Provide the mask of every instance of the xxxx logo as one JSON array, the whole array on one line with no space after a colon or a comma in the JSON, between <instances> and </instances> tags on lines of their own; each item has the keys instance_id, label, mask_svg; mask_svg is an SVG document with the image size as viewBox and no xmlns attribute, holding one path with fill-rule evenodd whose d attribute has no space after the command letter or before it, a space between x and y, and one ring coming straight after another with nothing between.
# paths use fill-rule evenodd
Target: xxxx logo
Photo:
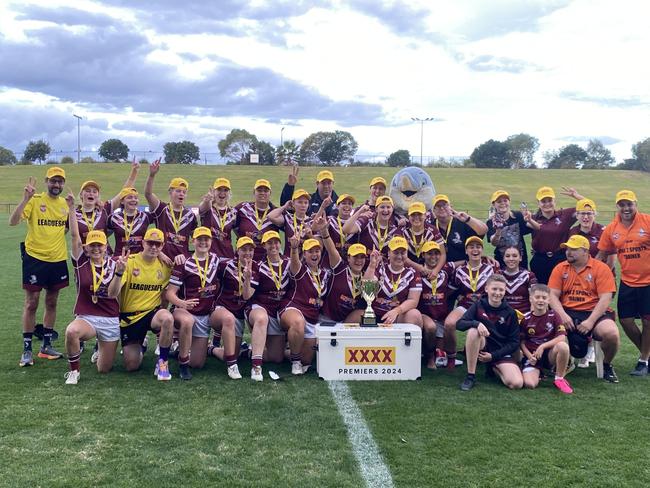
<instances>
[{"instance_id":1,"label":"xxxx logo","mask_svg":"<svg viewBox=\"0 0 650 488\"><path fill-rule=\"evenodd\" d=\"M345 364L348 365L360 364L373 365L395 365L396 347L345 347Z\"/></svg>"}]
</instances>

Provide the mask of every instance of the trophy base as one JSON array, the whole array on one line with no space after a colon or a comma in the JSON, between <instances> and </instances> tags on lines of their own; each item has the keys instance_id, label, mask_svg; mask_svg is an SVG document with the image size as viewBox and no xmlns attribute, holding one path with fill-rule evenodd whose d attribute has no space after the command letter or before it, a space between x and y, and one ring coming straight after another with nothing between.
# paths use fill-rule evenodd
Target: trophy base
<instances>
[{"instance_id":1,"label":"trophy base","mask_svg":"<svg viewBox=\"0 0 650 488\"><path fill-rule=\"evenodd\" d=\"M362 327L378 327L377 319L375 315L369 316L365 316L365 315L361 318L360 325Z\"/></svg>"}]
</instances>

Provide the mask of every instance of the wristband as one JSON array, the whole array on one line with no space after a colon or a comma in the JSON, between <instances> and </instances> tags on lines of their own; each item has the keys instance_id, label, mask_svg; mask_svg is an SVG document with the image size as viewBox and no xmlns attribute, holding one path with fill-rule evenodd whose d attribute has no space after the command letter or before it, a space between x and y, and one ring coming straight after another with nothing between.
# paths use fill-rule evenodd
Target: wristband
<instances>
[{"instance_id":1,"label":"wristband","mask_svg":"<svg viewBox=\"0 0 650 488\"><path fill-rule=\"evenodd\" d=\"M122 277L124 273L120 273L122 274L115 272L114 275L118 277Z\"/></svg>"},{"instance_id":2,"label":"wristband","mask_svg":"<svg viewBox=\"0 0 650 488\"><path fill-rule=\"evenodd\" d=\"M471 219L471 217L472 216L468 215L466 221L465 219L464 223L468 223Z\"/></svg>"},{"instance_id":3,"label":"wristband","mask_svg":"<svg viewBox=\"0 0 650 488\"><path fill-rule=\"evenodd\" d=\"M323 239L327 239L330 238L329 232L327 235L323 234L321 234L321 236Z\"/></svg>"}]
</instances>

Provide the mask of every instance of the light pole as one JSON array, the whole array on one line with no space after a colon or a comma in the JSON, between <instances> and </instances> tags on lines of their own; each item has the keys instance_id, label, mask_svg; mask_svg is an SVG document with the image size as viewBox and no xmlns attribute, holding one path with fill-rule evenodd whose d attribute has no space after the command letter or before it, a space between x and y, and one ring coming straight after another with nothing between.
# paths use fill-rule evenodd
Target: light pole
<instances>
[{"instance_id":1,"label":"light pole","mask_svg":"<svg viewBox=\"0 0 650 488\"><path fill-rule=\"evenodd\" d=\"M285 127L282 127L280 133L280 146L282 149L283 145L283 132L285 129Z\"/></svg>"},{"instance_id":2,"label":"light pole","mask_svg":"<svg viewBox=\"0 0 650 488\"><path fill-rule=\"evenodd\" d=\"M436 120L432 117L422 118L411 117L411 120L416 122L420 122L421 128L421 141L420 162L421 167L423 164L423 128L424 122L432 121Z\"/></svg>"},{"instance_id":3,"label":"light pole","mask_svg":"<svg viewBox=\"0 0 650 488\"><path fill-rule=\"evenodd\" d=\"M77 118L78 138L77 136L78 141L77 154L77 164L81 163L80 162L80 121L82 117L75 114L73 114L73 117Z\"/></svg>"}]
</instances>

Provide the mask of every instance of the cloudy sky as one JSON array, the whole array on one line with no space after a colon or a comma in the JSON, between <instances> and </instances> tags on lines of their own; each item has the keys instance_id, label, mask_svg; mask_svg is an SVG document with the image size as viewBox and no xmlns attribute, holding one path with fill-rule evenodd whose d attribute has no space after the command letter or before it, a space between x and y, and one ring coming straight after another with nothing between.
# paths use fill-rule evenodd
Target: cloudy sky
<instances>
[{"instance_id":1,"label":"cloudy sky","mask_svg":"<svg viewBox=\"0 0 650 488\"><path fill-rule=\"evenodd\" d=\"M105 138L119 137L135 151L160 151L164 142L188 139L198 143L202 152L217 153L217 143L233 128L243 128L276 145L284 126L283 138L300 141L316 130L349 130L359 142L359 154L388 154L400 148L420 154L420 127L410 117L434 117L440 120L424 125L424 156L467 156L480 143L525 131L541 140L541 152L574 142L585 146L589 138L600 138L619 160L630 156L631 145L650 136L650 65L647 60L650 37L647 21L650 5L646 1L553 0L539 1L469 0L391 1L371 0L279 0L247 2L234 0L159 0L147 3L133 0L16 2L1 0L0 11L0 144L20 153L30 139L45 138L55 150L74 150L78 141L74 113L81 115L82 150L95 150Z\"/></svg>"}]
</instances>

